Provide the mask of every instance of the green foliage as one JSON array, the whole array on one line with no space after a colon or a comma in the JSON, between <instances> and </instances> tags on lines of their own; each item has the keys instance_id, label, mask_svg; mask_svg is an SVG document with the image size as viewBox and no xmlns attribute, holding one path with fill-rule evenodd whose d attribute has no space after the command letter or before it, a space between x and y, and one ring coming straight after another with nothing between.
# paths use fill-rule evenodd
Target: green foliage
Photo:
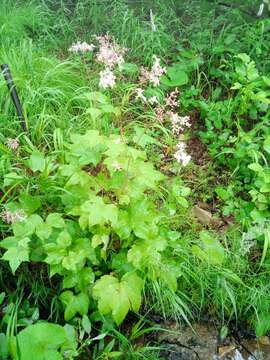
<instances>
[{"instance_id":1,"label":"green foliage","mask_svg":"<svg viewBox=\"0 0 270 360\"><path fill-rule=\"evenodd\" d=\"M74 335L68 329L55 324L45 323L37 323L37 324L29 326L23 330L14 338L12 338L10 346L13 358L14 360L22 359L20 360L33 359L42 360L44 359L59 360L64 358L71 359L76 355L76 341Z\"/></svg>"},{"instance_id":2,"label":"green foliage","mask_svg":"<svg viewBox=\"0 0 270 360\"><path fill-rule=\"evenodd\" d=\"M49 158L40 152L34 150L28 160L24 161L26 182L30 183L32 179L26 174L29 170L42 176L45 180L43 194L41 189L41 197L46 199L46 193L52 191L54 198L60 201L53 203L54 212L50 211L46 217L43 212L29 215L25 220L16 222L12 225L13 235L4 239L0 244L5 250L2 260L7 260L14 274L21 262L32 261L46 262L49 266L51 276L58 274L63 277L63 288L68 289L61 294L60 299L65 309L65 320L69 321L78 314L82 316L88 313L91 295L98 300L98 307L102 315L110 312L117 325L121 323L129 310L138 311L141 303L142 279L147 277L156 279L160 277L176 290L176 280L178 275L172 273L169 267L160 274L160 262L165 261L162 255L168 246L170 237L169 229L161 224L161 214L158 210L156 203L158 199L159 184L166 177L155 169L151 163L146 161L146 154L127 145L127 140L117 135L105 136L94 130L89 130L83 135L71 134L71 142L66 144L63 160L54 157L54 166L48 171ZM189 189L182 187L177 195L176 183L173 188L173 192L186 208L185 198L189 193ZM112 270L116 271L116 276L106 275ZM5 183L6 191L10 184ZM37 183L41 179L37 175ZM25 192L23 198L25 204Z\"/></svg>"}]
</instances>

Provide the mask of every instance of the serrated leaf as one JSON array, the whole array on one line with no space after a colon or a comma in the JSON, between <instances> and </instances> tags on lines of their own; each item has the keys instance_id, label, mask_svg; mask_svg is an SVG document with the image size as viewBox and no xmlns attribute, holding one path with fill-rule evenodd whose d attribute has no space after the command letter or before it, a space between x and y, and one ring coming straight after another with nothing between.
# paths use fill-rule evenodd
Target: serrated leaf
<instances>
[{"instance_id":1,"label":"serrated leaf","mask_svg":"<svg viewBox=\"0 0 270 360\"><path fill-rule=\"evenodd\" d=\"M6 251L2 257L2 259L8 261L11 268L13 275L21 263L25 261L29 261L29 248L28 244L31 240L29 238L25 238L18 241L18 242L16 247L11 247Z\"/></svg>"}]
</instances>

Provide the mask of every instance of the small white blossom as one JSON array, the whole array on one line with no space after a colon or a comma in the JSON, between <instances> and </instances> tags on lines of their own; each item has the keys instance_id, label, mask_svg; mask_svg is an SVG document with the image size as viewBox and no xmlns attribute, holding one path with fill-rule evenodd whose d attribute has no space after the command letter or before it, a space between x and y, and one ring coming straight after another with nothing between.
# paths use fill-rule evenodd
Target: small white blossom
<instances>
[{"instance_id":1,"label":"small white blossom","mask_svg":"<svg viewBox=\"0 0 270 360\"><path fill-rule=\"evenodd\" d=\"M190 162L191 158L191 156L186 153L186 144L182 142L181 142L177 144L176 147L177 150L174 155L175 159L184 166L185 166Z\"/></svg>"},{"instance_id":2,"label":"small white blossom","mask_svg":"<svg viewBox=\"0 0 270 360\"><path fill-rule=\"evenodd\" d=\"M114 143L118 145L121 144L121 140L122 139L118 138L114 140Z\"/></svg>"},{"instance_id":3,"label":"small white blossom","mask_svg":"<svg viewBox=\"0 0 270 360\"><path fill-rule=\"evenodd\" d=\"M144 90L142 88L138 88L134 91L136 91L136 100L143 100L141 101L146 102L147 100L145 96L144 95Z\"/></svg>"},{"instance_id":4,"label":"small white blossom","mask_svg":"<svg viewBox=\"0 0 270 360\"><path fill-rule=\"evenodd\" d=\"M122 166L116 161L115 160L112 164L112 167L117 171L118 171L122 170Z\"/></svg>"},{"instance_id":5,"label":"small white blossom","mask_svg":"<svg viewBox=\"0 0 270 360\"><path fill-rule=\"evenodd\" d=\"M72 45L69 49L69 51L75 53L79 53L92 52L94 50L95 46L96 45L85 43L87 42L79 42L72 44Z\"/></svg>"},{"instance_id":6,"label":"small white blossom","mask_svg":"<svg viewBox=\"0 0 270 360\"><path fill-rule=\"evenodd\" d=\"M158 104L158 101L157 96L153 96L149 98L148 102L152 105Z\"/></svg>"},{"instance_id":7,"label":"small white blossom","mask_svg":"<svg viewBox=\"0 0 270 360\"><path fill-rule=\"evenodd\" d=\"M103 71L102 71L99 73L100 75L99 87L103 88L104 89L109 88L113 88L115 85L116 77L112 71L108 68L107 68Z\"/></svg>"},{"instance_id":8,"label":"small white blossom","mask_svg":"<svg viewBox=\"0 0 270 360\"><path fill-rule=\"evenodd\" d=\"M19 145L19 141L18 139L8 138L6 142L7 147L10 149L14 151L17 150L20 144Z\"/></svg>"},{"instance_id":9,"label":"small white blossom","mask_svg":"<svg viewBox=\"0 0 270 360\"><path fill-rule=\"evenodd\" d=\"M148 82L152 83L155 87L159 85L160 83L160 78L165 72L166 74L166 68L163 68L160 64L160 59L156 56L154 54L153 59L154 57L154 63L151 69L151 71L149 71L143 67L141 67L141 71L140 82L143 83Z\"/></svg>"},{"instance_id":10,"label":"small white blossom","mask_svg":"<svg viewBox=\"0 0 270 360\"><path fill-rule=\"evenodd\" d=\"M182 117L175 113L171 112L167 112L168 117L169 116L172 123L172 130L173 134L177 135L181 132L187 127L191 127L190 118L189 116L182 116Z\"/></svg>"},{"instance_id":11,"label":"small white blossom","mask_svg":"<svg viewBox=\"0 0 270 360\"><path fill-rule=\"evenodd\" d=\"M8 210L3 210L0 216L5 223L10 224L14 224L14 223L19 221L20 222L26 220L27 217L26 216L25 212L21 209L12 212Z\"/></svg>"}]
</instances>

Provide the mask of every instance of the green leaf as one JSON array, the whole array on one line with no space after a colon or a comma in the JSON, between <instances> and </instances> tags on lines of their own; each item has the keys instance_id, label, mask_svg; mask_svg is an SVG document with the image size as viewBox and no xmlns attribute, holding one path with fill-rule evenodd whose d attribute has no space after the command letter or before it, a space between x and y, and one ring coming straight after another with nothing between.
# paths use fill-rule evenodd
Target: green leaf
<instances>
[{"instance_id":1,"label":"green leaf","mask_svg":"<svg viewBox=\"0 0 270 360\"><path fill-rule=\"evenodd\" d=\"M270 154L270 136L268 135L265 140L263 146L264 150L269 154Z\"/></svg>"},{"instance_id":2,"label":"green leaf","mask_svg":"<svg viewBox=\"0 0 270 360\"><path fill-rule=\"evenodd\" d=\"M214 264L219 265L224 261L225 255L223 246L220 243L217 239L212 236L212 234L207 231L204 230L200 232L200 238L202 247L201 247L194 245L192 248L193 253L202 260L205 261L209 262L210 264Z\"/></svg>"},{"instance_id":3,"label":"green leaf","mask_svg":"<svg viewBox=\"0 0 270 360\"><path fill-rule=\"evenodd\" d=\"M51 213L47 216L46 221L47 225L51 227L57 228L61 228L65 227L65 223L63 219L61 214L57 213Z\"/></svg>"},{"instance_id":4,"label":"green leaf","mask_svg":"<svg viewBox=\"0 0 270 360\"><path fill-rule=\"evenodd\" d=\"M137 75L139 73L139 69L137 65L133 63L123 63L125 64L121 64L121 69L120 67L121 72L122 72L125 74L133 76L131 75Z\"/></svg>"},{"instance_id":5,"label":"green leaf","mask_svg":"<svg viewBox=\"0 0 270 360\"><path fill-rule=\"evenodd\" d=\"M17 360L59 360L63 359L61 354L61 350L65 351L70 350L75 350L74 345L74 341L69 338L64 328L58 325L44 322L28 326L27 328L23 330L17 335L17 339L13 341L15 350L14 359Z\"/></svg>"},{"instance_id":6,"label":"green leaf","mask_svg":"<svg viewBox=\"0 0 270 360\"><path fill-rule=\"evenodd\" d=\"M103 198L95 196L90 200L83 203L77 210L73 208L72 214L76 215L80 215L79 223L82 228L86 228L87 226L91 227L95 225L103 225L107 223L115 224L117 222L118 214L118 208L113 204L105 204Z\"/></svg>"},{"instance_id":7,"label":"green leaf","mask_svg":"<svg viewBox=\"0 0 270 360\"><path fill-rule=\"evenodd\" d=\"M137 145L143 147L141 148L145 148L147 145L152 144L160 145L160 142L159 142L153 137L147 134L146 128L145 130L144 128L137 126L134 127L135 133L134 137L133 135L133 140Z\"/></svg>"},{"instance_id":8,"label":"green leaf","mask_svg":"<svg viewBox=\"0 0 270 360\"><path fill-rule=\"evenodd\" d=\"M17 247L11 247L6 251L2 257L2 259L8 261L11 268L13 275L21 263L25 261L29 261L29 248L28 244L31 240L29 238L25 238L18 241Z\"/></svg>"},{"instance_id":9,"label":"green leaf","mask_svg":"<svg viewBox=\"0 0 270 360\"><path fill-rule=\"evenodd\" d=\"M64 315L65 320L68 321L70 320L78 313L83 316L83 315L87 315L89 304L89 299L87 295L83 293L82 292L77 295L74 295L72 291L65 291L60 295L60 299L65 306L65 310Z\"/></svg>"},{"instance_id":10,"label":"green leaf","mask_svg":"<svg viewBox=\"0 0 270 360\"><path fill-rule=\"evenodd\" d=\"M256 163L251 163L253 164L249 164L248 167L250 169L255 172L263 172L263 168L260 164Z\"/></svg>"},{"instance_id":11,"label":"green leaf","mask_svg":"<svg viewBox=\"0 0 270 360\"><path fill-rule=\"evenodd\" d=\"M31 155L28 163L30 168L33 172L38 172L36 171L43 172L45 169L46 165L46 161L44 156L41 152L37 151L36 151L31 154L33 155Z\"/></svg>"},{"instance_id":12,"label":"green leaf","mask_svg":"<svg viewBox=\"0 0 270 360\"><path fill-rule=\"evenodd\" d=\"M28 214L32 214L38 209L41 207L41 202L39 197L37 196L32 196L29 194L25 192L19 195L19 201L22 207Z\"/></svg>"},{"instance_id":13,"label":"green leaf","mask_svg":"<svg viewBox=\"0 0 270 360\"><path fill-rule=\"evenodd\" d=\"M188 76L185 71L182 70L182 68L181 64L175 64L167 68L167 72L165 77L165 75L161 77L161 83L170 87L175 87L184 85L188 83Z\"/></svg>"},{"instance_id":14,"label":"green leaf","mask_svg":"<svg viewBox=\"0 0 270 360\"><path fill-rule=\"evenodd\" d=\"M120 283L118 279L111 275L105 275L100 278L95 284L93 288L93 294L94 298L98 300L98 307L100 312L105 315L111 313L114 320L118 325L123 321L127 314L129 310L138 311L140 307L141 303L141 292L143 284L142 279L138 277L135 273L126 273L122 278Z\"/></svg>"},{"instance_id":15,"label":"green leaf","mask_svg":"<svg viewBox=\"0 0 270 360\"><path fill-rule=\"evenodd\" d=\"M90 334L91 330L91 323L87 315L83 315L82 320L82 326L83 328L87 334Z\"/></svg>"},{"instance_id":16,"label":"green leaf","mask_svg":"<svg viewBox=\"0 0 270 360\"><path fill-rule=\"evenodd\" d=\"M79 291L87 293L89 286L94 283L95 279L95 275L91 268L84 267L84 268L79 271L76 270L75 272L70 272L64 277L63 284L63 288L69 288L76 287Z\"/></svg>"},{"instance_id":17,"label":"green leaf","mask_svg":"<svg viewBox=\"0 0 270 360\"><path fill-rule=\"evenodd\" d=\"M1 360L5 360L8 359L9 352L8 347L8 341L6 335L4 333L0 333L0 358Z\"/></svg>"}]
</instances>

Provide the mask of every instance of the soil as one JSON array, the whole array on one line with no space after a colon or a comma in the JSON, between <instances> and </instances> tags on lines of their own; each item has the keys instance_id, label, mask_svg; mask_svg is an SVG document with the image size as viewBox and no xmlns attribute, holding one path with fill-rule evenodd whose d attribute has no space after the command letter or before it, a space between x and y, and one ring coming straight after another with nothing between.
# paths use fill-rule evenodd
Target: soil
<instances>
[{"instance_id":1,"label":"soil","mask_svg":"<svg viewBox=\"0 0 270 360\"><path fill-rule=\"evenodd\" d=\"M168 323L161 326L170 332L160 333L157 339L160 345L164 349L161 354L161 358L171 360L270 360L270 340L268 336L257 339L251 337L247 338L230 335L221 341L219 335L219 330L214 324L197 324L193 325L193 329L190 327L182 327L174 323Z\"/></svg>"}]
</instances>

